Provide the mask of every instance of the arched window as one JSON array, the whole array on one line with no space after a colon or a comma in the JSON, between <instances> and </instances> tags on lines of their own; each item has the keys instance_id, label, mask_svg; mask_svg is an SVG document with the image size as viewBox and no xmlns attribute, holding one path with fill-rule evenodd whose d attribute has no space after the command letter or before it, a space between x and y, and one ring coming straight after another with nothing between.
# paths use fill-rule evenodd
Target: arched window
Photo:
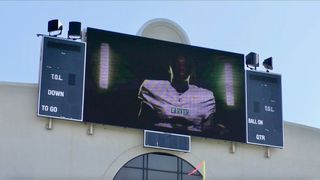
<instances>
[{"instance_id":1,"label":"arched window","mask_svg":"<svg viewBox=\"0 0 320 180\"><path fill-rule=\"evenodd\" d=\"M159 153L152 153L148 154L141 155L133 159L128 162L119 170L113 180L202 180L202 175L198 172L190 176L187 174L195 168L191 164L184 160L178 157L169 154Z\"/></svg>"}]
</instances>

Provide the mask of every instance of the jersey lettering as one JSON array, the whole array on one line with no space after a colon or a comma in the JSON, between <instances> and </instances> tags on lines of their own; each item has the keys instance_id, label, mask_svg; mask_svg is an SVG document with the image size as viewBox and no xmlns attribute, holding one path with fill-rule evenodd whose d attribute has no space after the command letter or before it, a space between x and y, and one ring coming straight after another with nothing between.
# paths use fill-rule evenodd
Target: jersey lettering
<instances>
[{"instance_id":1,"label":"jersey lettering","mask_svg":"<svg viewBox=\"0 0 320 180\"><path fill-rule=\"evenodd\" d=\"M175 107L171 107L171 114L175 114L184 116L188 116L189 115L189 111L190 110L181 108Z\"/></svg>"}]
</instances>

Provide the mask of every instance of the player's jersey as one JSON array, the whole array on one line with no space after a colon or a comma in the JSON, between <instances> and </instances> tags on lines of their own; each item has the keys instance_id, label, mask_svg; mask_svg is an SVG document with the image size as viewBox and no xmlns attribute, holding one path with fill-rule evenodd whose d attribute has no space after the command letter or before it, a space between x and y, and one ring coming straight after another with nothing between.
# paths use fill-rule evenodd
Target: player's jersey
<instances>
[{"instance_id":1,"label":"player's jersey","mask_svg":"<svg viewBox=\"0 0 320 180\"><path fill-rule=\"evenodd\" d=\"M188 127L189 130L200 131L200 127L202 122L215 112L215 101L213 93L211 91L198 87L194 85L189 85L189 89L183 93L178 93L171 85L170 81L158 80L145 80L141 86L138 97L146 104L156 112L160 120L166 120L155 125L165 127L172 128L172 124L169 120L175 117L180 117L185 119L194 125Z\"/></svg>"}]
</instances>

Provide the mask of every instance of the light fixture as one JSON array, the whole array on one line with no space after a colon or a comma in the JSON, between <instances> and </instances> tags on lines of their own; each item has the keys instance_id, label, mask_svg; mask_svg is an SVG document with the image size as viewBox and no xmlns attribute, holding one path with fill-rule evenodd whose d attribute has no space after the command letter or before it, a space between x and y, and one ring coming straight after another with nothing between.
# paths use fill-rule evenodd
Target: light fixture
<instances>
[{"instance_id":1,"label":"light fixture","mask_svg":"<svg viewBox=\"0 0 320 180\"><path fill-rule=\"evenodd\" d=\"M73 21L69 22L69 28L68 35L68 39L74 39L72 40L80 39L81 37L81 22L80 22Z\"/></svg>"},{"instance_id":2,"label":"light fixture","mask_svg":"<svg viewBox=\"0 0 320 180\"><path fill-rule=\"evenodd\" d=\"M263 65L267 70L265 71L269 72L269 70L273 70L272 57L270 57L268 58L263 61Z\"/></svg>"},{"instance_id":3,"label":"light fixture","mask_svg":"<svg viewBox=\"0 0 320 180\"><path fill-rule=\"evenodd\" d=\"M62 24L58 19L56 19L48 21L48 28L49 36L55 36L55 37L62 34L63 25Z\"/></svg>"},{"instance_id":4,"label":"light fixture","mask_svg":"<svg viewBox=\"0 0 320 180\"><path fill-rule=\"evenodd\" d=\"M246 63L247 67L251 69L255 69L255 71L258 66L259 68L259 55L257 53L251 52L247 55L246 56Z\"/></svg>"}]
</instances>

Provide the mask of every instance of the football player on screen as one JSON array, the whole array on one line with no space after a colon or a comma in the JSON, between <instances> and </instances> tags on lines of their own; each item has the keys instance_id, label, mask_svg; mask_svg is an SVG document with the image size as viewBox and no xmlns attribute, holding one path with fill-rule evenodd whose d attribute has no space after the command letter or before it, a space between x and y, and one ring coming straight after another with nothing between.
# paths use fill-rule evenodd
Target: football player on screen
<instances>
[{"instance_id":1,"label":"football player on screen","mask_svg":"<svg viewBox=\"0 0 320 180\"><path fill-rule=\"evenodd\" d=\"M210 126L214 114L216 110L216 105L214 95L212 91L189 84L189 80L192 72L192 63L191 59L180 55L170 61L169 70L171 76L170 81L166 80L145 80L141 85L138 96L141 102L140 109L138 116L139 119L149 126L154 126L168 128L172 128L191 131L201 132Z\"/></svg>"}]
</instances>

